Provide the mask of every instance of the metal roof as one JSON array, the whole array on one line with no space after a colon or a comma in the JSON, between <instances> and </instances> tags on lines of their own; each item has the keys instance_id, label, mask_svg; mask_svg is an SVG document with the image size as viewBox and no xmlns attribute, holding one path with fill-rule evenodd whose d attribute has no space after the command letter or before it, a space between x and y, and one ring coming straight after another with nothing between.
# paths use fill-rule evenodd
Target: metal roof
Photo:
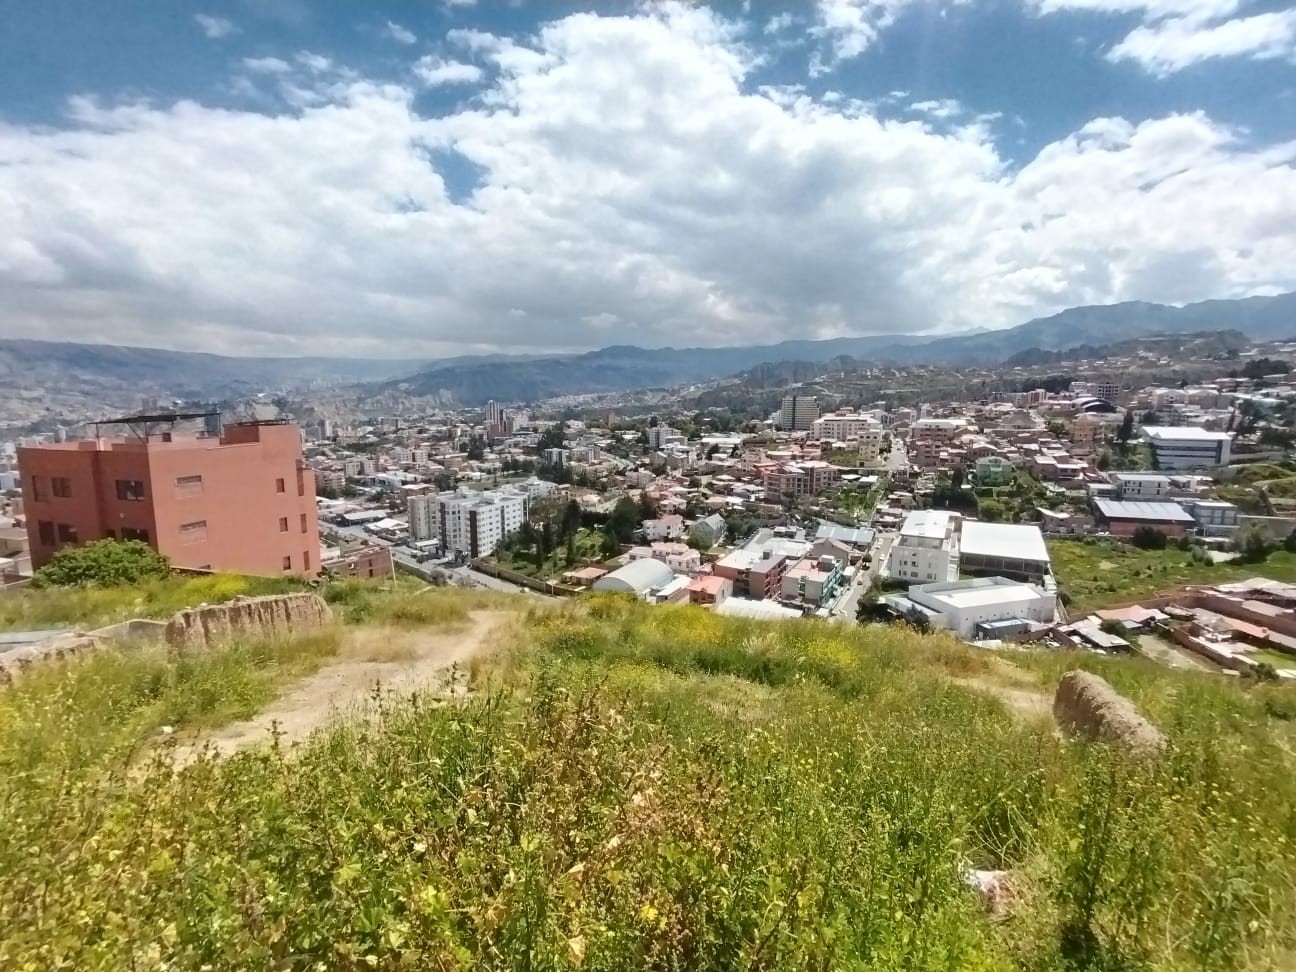
<instances>
[{"instance_id":1,"label":"metal roof","mask_svg":"<svg viewBox=\"0 0 1296 972\"><path fill-rule=\"evenodd\" d=\"M1038 526L966 520L963 525L960 547L963 554L1049 563L1050 557L1041 531Z\"/></svg>"},{"instance_id":2,"label":"metal roof","mask_svg":"<svg viewBox=\"0 0 1296 972\"><path fill-rule=\"evenodd\" d=\"M815 535L817 540L825 539L836 540L849 545L866 546L870 545L873 541L875 534L873 530L865 527L853 528L825 521L821 521Z\"/></svg>"},{"instance_id":3,"label":"metal roof","mask_svg":"<svg viewBox=\"0 0 1296 972\"><path fill-rule=\"evenodd\" d=\"M1123 501L1095 498L1093 503L1100 515L1107 519L1130 520L1144 520L1152 522L1164 522L1195 523L1193 517L1177 504L1168 502Z\"/></svg>"}]
</instances>

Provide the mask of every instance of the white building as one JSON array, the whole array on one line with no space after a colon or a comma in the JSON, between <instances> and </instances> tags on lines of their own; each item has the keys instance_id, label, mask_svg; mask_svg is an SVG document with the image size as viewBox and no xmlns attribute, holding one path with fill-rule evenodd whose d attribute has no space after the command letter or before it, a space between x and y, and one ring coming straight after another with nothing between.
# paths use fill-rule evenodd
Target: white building
<instances>
[{"instance_id":1,"label":"white building","mask_svg":"<svg viewBox=\"0 0 1296 972\"><path fill-rule=\"evenodd\" d=\"M817 399L811 396L788 395L783 398L780 410L778 414L778 426L787 431L810 431L814 422L819 416L819 408Z\"/></svg>"},{"instance_id":2,"label":"white building","mask_svg":"<svg viewBox=\"0 0 1296 972\"><path fill-rule=\"evenodd\" d=\"M959 518L957 514L938 510L915 510L905 517L898 536L891 549L888 562L888 574L894 580L919 584L957 580L959 557Z\"/></svg>"},{"instance_id":3,"label":"white building","mask_svg":"<svg viewBox=\"0 0 1296 972\"><path fill-rule=\"evenodd\" d=\"M875 417L866 413L837 412L820 417L811 424L812 438L828 441L858 443L861 461L873 461L878 458L885 435L885 431Z\"/></svg>"},{"instance_id":4,"label":"white building","mask_svg":"<svg viewBox=\"0 0 1296 972\"><path fill-rule=\"evenodd\" d=\"M529 512L529 497L524 493L500 490L475 493L438 494L437 501L440 524L440 534L444 550L448 552L460 552L472 558L485 557L495 550L501 541L520 529Z\"/></svg>"},{"instance_id":5,"label":"white building","mask_svg":"<svg viewBox=\"0 0 1296 972\"><path fill-rule=\"evenodd\" d=\"M928 618L934 627L947 629L960 638L971 639L982 637L977 626L1015 620L1051 624L1055 620L1057 601L1056 594L1031 584L1022 583L999 577L984 577L960 581L910 586L907 593L887 596L884 600L893 610L903 614L916 608Z\"/></svg>"},{"instance_id":6,"label":"white building","mask_svg":"<svg viewBox=\"0 0 1296 972\"><path fill-rule=\"evenodd\" d=\"M438 494L433 490L419 494L411 495L407 498L407 508L410 538L415 541L424 541L438 537L440 519L437 498Z\"/></svg>"},{"instance_id":7,"label":"white building","mask_svg":"<svg viewBox=\"0 0 1296 972\"><path fill-rule=\"evenodd\" d=\"M1169 477L1153 474L1125 473L1113 473L1111 478L1116 496L1123 500L1166 500L1172 495L1171 483Z\"/></svg>"},{"instance_id":8,"label":"white building","mask_svg":"<svg viewBox=\"0 0 1296 972\"><path fill-rule=\"evenodd\" d=\"M682 537L685 532L685 525L683 517L678 514L667 514L654 519L642 521L642 526L645 536L649 541L672 540Z\"/></svg>"},{"instance_id":9,"label":"white building","mask_svg":"<svg viewBox=\"0 0 1296 972\"><path fill-rule=\"evenodd\" d=\"M671 445L684 445L687 441L686 437L678 430L666 425L659 424L655 426L650 426L647 430L648 448L655 450L661 450Z\"/></svg>"},{"instance_id":10,"label":"white building","mask_svg":"<svg viewBox=\"0 0 1296 972\"><path fill-rule=\"evenodd\" d=\"M1007 577L1040 585L1049 591L1056 587L1051 571L1051 560L1041 529L1036 525L1000 523L968 520L962 524L959 540L960 547L959 558L960 569L967 573L980 572Z\"/></svg>"},{"instance_id":11,"label":"white building","mask_svg":"<svg viewBox=\"0 0 1296 972\"><path fill-rule=\"evenodd\" d=\"M1189 469L1228 465L1232 439L1232 433L1212 431L1197 427L1145 426L1142 430L1143 437L1151 446L1157 468L1163 470Z\"/></svg>"}]
</instances>

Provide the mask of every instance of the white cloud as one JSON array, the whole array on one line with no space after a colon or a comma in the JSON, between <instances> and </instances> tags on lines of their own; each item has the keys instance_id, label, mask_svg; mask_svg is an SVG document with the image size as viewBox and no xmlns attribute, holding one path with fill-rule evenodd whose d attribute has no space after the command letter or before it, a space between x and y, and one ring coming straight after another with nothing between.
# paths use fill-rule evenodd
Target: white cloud
<instances>
[{"instance_id":1,"label":"white cloud","mask_svg":"<svg viewBox=\"0 0 1296 972\"><path fill-rule=\"evenodd\" d=\"M1136 28L1109 52L1109 58L1116 61L1129 60L1136 62L1152 73L1163 77L1203 61L1221 58L1246 57L1258 60L1283 58L1296 59L1296 8L1213 23L1204 23L1189 17L1178 17Z\"/></svg>"},{"instance_id":2,"label":"white cloud","mask_svg":"<svg viewBox=\"0 0 1296 972\"><path fill-rule=\"evenodd\" d=\"M435 55L428 55L419 59L413 67L413 71L423 84L430 87L454 84L467 84L479 82L483 76L483 70L476 65L455 61L447 61Z\"/></svg>"},{"instance_id":3,"label":"white cloud","mask_svg":"<svg viewBox=\"0 0 1296 972\"><path fill-rule=\"evenodd\" d=\"M265 57L255 58L247 57L242 60L243 67L254 74L286 74L292 70L292 66L287 61L274 57Z\"/></svg>"},{"instance_id":4,"label":"white cloud","mask_svg":"<svg viewBox=\"0 0 1296 972\"><path fill-rule=\"evenodd\" d=\"M222 39L239 32L240 28L228 19L217 16L199 13L194 15L194 19L207 38L214 39Z\"/></svg>"},{"instance_id":5,"label":"white cloud","mask_svg":"<svg viewBox=\"0 0 1296 972\"><path fill-rule=\"evenodd\" d=\"M1081 11L1109 14L1138 14L1142 22L1107 52L1107 60L1135 62L1150 73L1162 78L1205 61L1224 58L1247 58L1255 60L1288 59L1296 62L1296 8L1239 16L1240 0L1031 0L1031 6L1040 14Z\"/></svg>"},{"instance_id":6,"label":"white cloud","mask_svg":"<svg viewBox=\"0 0 1296 972\"><path fill-rule=\"evenodd\" d=\"M417 41L417 37L414 32L403 26L388 19L385 24L384 31L385 36L398 43L406 45L412 44Z\"/></svg>"},{"instance_id":7,"label":"white cloud","mask_svg":"<svg viewBox=\"0 0 1296 972\"><path fill-rule=\"evenodd\" d=\"M573 348L617 342L720 345L839 334L1007 325L1072 304L1130 299L1183 301L1296 287L1296 143L1258 146L1203 114L1094 119L1014 170L983 126L885 120L857 101L824 102L791 89L748 90L752 61L735 28L706 7L666 6L628 17L572 16L545 26L529 45L477 33L457 40L493 67L490 84L466 107L433 119L416 113L418 85L375 82L334 65L317 74L305 60L249 77L296 100L270 113L176 104L72 102L64 130L0 123L0 320L7 335L185 346L218 351L436 355L468 350Z\"/></svg>"}]
</instances>

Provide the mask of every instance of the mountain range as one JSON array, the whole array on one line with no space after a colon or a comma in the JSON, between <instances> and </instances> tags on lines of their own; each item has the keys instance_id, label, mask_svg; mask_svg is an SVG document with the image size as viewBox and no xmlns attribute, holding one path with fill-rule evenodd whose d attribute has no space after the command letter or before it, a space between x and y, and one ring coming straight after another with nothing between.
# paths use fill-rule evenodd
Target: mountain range
<instances>
[{"instance_id":1,"label":"mountain range","mask_svg":"<svg viewBox=\"0 0 1296 972\"><path fill-rule=\"evenodd\" d=\"M1179 307L1142 302L1076 307L1011 328L940 336L881 335L722 348L642 348L623 344L578 354L539 356L477 355L420 363L404 359L375 359L235 357L144 348L23 340L0 340L0 379L12 388L83 388L87 394L117 391L188 398L225 397L327 384L359 384L368 394L399 393L470 407L488 401L525 402L572 394L611 392L702 383L777 362L825 362L849 356L864 365L993 365L1029 351L1052 352L1086 345L1099 346L1147 334L1234 329L1257 341L1296 338L1296 292L1269 297L1206 301Z\"/></svg>"}]
</instances>

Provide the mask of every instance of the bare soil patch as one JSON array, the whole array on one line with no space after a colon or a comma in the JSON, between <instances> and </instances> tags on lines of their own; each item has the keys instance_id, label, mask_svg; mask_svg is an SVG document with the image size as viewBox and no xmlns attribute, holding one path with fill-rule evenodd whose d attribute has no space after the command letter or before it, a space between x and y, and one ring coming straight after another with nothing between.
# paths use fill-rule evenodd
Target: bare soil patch
<instances>
[{"instance_id":1,"label":"bare soil patch","mask_svg":"<svg viewBox=\"0 0 1296 972\"><path fill-rule=\"evenodd\" d=\"M348 630L338 660L285 689L281 696L252 718L215 729L175 748L173 759L177 766L188 764L207 746L223 757L248 746L269 742L277 732L281 746L297 743L342 713L361 713L373 707L376 695L401 697L418 692L433 692L450 698L467 693L467 669L470 661L497 648L514 613L506 611L476 611L466 625L429 630L363 626Z\"/></svg>"}]
</instances>

